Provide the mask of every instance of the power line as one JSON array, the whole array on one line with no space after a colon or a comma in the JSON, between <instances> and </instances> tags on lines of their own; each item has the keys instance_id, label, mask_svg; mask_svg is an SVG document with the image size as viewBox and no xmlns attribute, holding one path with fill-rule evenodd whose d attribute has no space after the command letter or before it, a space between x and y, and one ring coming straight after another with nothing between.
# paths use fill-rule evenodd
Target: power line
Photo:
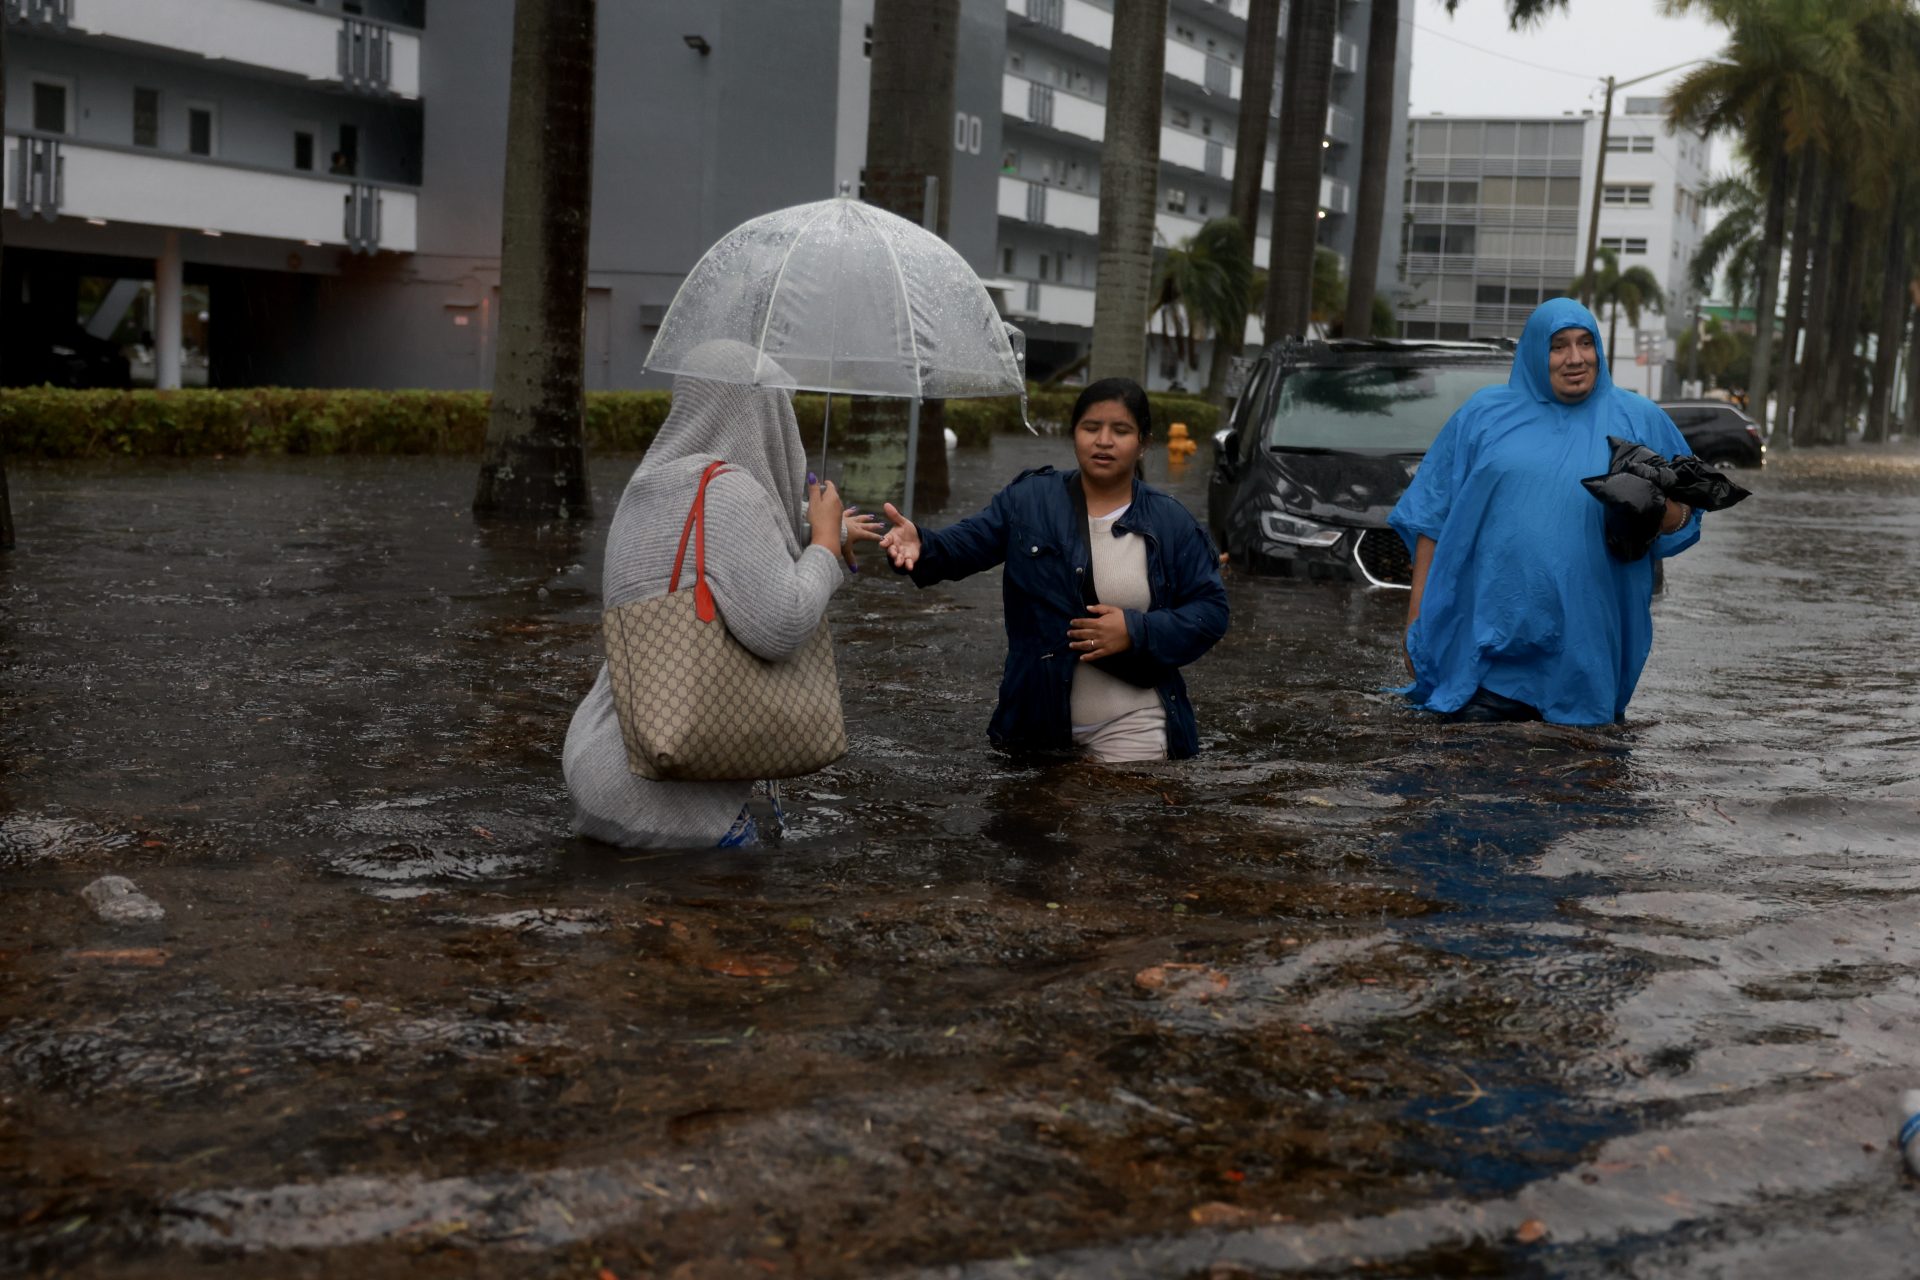
<instances>
[{"instance_id":1,"label":"power line","mask_svg":"<svg viewBox=\"0 0 1920 1280\"><path fill-rule=\"evenodd\" d=\"M1402 24L1427 34L1482 54L1534 69L1594 83L1602 81L1606 77L1588 73L1576 72L1525 60L1468 42L1418 23L1411 18L1401 18Z\"/></svg>"}]
</instances>

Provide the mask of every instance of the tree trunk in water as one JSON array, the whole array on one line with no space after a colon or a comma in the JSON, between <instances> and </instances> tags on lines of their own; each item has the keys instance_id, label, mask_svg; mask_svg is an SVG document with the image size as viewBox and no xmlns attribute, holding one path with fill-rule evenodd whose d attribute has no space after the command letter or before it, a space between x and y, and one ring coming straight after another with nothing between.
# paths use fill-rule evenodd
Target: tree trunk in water
<instances>
[{"instance_id":1,"label":"tree trunk in water","mask_svg":"<svg viewBox=\"0 0 1920 1280\"><path fill-rule=\"evenodd\" d=\"M878 0L874 8L870 70L870 106L866 150L865 200L918 225L924 222L927 177L938 180L934 230L944 238L949 228L956 71L960 0ZM909 478L916 512L945 502L949 492L943 401L924 401L919 423L916 475ZM865 440L904 441L910 425L909 404L903 400L858 397L851 400L849 432Z\"/></svg>"},{"instance_id":2,"label":"tree trunk in water","mask_svg":"<svg viewBox=\"0 0 1920 1280\"><path fill-rule=\"evenodd\" d=\"M1780 376L1777 381L1779 402L1770 443L1774 448L1787 449L1793 447L1790 420L1805 301L1805 285L1811 242L1814 207L1817 201L1818 161L1810 147L1799 158L1784 326L1780 351Z\"/></svg>"},{"instance_id":3,"label":"tree trunk in water","mask_svg":"<svg viewBox=\"0 0 1920 1280\"><path fill-rule=\"evenodd\" d=\"M1879 314L1876 326L1876 357L1865 434L1867 440L1885 444L1891 436L1890 423L1893 407L1893 385L1904 334L1907 305L1907 218L1913 202L1903 182L1897 189L1890 215L1884 256Z\"/></svg>"},{"instance_id":4,"label":"tree trunk in water","mask_svg":"<svg viewBox=\"0 0 1920 1280\"><path fill-rule=\"evenodd\" d=\"M1365 108L1360 175L1355 214L1353 250L1348 267L1349 283L1343 333L1348 338L1372 337L1373 306L1376 290L1388 184L1393 181L1390 150L1395 104L1394 82L1400 21L1400 0L1372 0L1368 32Z\"/></svg>"},{"instance_id":5,"label":"tree trunk in water","mask_svg":"<svg viewBox=\"0 0 1920 1280\"><path fill-rule=\"evenodd\" d=\"M1771 160L1770 183L1764 221L1759 284L1756 305L1756 331L1751 360L1751 376L1749 389L1749 410L1765 435L1768 419L1768 399L1772 381L1772 358L1788 192L1793 172L1784 146L1777 147Z\"/></svg>"},{"instance_id":6,"label":"tree trunk in water","mask_svg":"<svg viewBox=\"0 0 1920 1280\"><path fill-rule=\"evenodd\" d=\"M1277 159L1268 289L1264 312L1265 337L1269 341L1306 335L1311 317L1313 266L1317 236L1325 121L1332 76L1331 61L1337 24L1337 0L1291 0Z\"/></svg>"},{"instance_id":7,"label":"tree trunk in water","mask_svg":"<svg viewBox=\"0 0 1920 1280\"><path fill-rule=\"evenodd\" d=\"M1153 268L1154 217L1159 175L1160 128L1168 0L1132 0L1115 6L1101 165L1098 274L1089 376L1094 380L1117 375L1145 382L1146 342Z\"/></svg>"},{"instance_id":8,"label":"tree trunk in water","mask_svg":"<svg viewBox=\"0 0 1920 1280\"><path fill-rule=\"evenodd\" d=\"M592 172L596 0L516 0L503 203L500 335L488 432L473 510L481 516L582 518L591 514L584 445L584 338Z\"/></svg>"},{"instance_id":9,"label":"tree trunk in water","mask_svg":"<svg viewBox=\"0 0 1920 1280\"><path fill-rule=\"evenodd\" d=\"M1793 435L1796 446L1818 444L1821 407L1818 402L1819 385L1830 345L1828 337L1833 289L1833 238L1843 179L1828 166L1823 166L1819 216L1810 247L1807 289L1806 343L1795 384L1793 416Z\"/></svg>"},{"instance_id":10,"label":"tree trunk in water","mask_svg":"<svg viewBox=\"0 0 1920 1280\"><path fill-rule=\"evenodd\" d=\"M1279 28L1281 0L1250 0L1240 107L1235 143L1237 151L1228 213L1239 222L1251 258L1257 245ZM1244 322L1239 335L1216 336L1206 392L1207 398L1221 404L1231 361L1244 348Z\"/></svg>"},{"instance_id":11,"label":"tree trunk in water","mask_svg":"<svg viewBox=\"0 0 1920 1280\"><path fill-rule=\"evenodd\" d=\"M1825 365L1820 377L1821 441L1828 444L1844 444L1853 419L1852 414L1857 388L1859 318L1865 283L1867 220L1865 211L1849 199L1834 263L1835 295Z\"/></svg>"}]
</instances>

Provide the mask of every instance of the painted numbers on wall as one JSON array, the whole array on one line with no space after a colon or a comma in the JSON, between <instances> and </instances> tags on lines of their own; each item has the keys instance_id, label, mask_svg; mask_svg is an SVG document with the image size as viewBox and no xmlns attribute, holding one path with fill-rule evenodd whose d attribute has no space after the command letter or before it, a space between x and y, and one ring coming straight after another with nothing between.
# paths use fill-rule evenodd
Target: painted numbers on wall
<instances>
[{"instance_id":1,"label":"painted numbers on wall","mask_svg":"<svg viewBox=\"0 0 1920 1280\"><path fill-rule=\"evenodd\" d=\"M981 116L958 111L955 118L954 135L955 150L975 155L980 154L982 149L983 125Z\"/></svg>"}]
</instances>

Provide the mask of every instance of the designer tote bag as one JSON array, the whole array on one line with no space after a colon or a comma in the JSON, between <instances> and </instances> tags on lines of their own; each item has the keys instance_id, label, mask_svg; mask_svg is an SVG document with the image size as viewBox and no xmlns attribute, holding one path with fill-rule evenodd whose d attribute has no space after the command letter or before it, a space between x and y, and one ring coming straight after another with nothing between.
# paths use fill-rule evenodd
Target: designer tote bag
<instances>
[{"instance_id":1,"label":"designer tote bag","mask_svg":"<svg viewBox=\"0 0 1920 1280\"><path fill-rule=\"evenodd\" d=\"M654 780L748 780L793 777L818 770L846 754L847 741L830 633L824 618L801 649L787 661L770 662L752 653L729 633L719 615L704 572L704 498L708 484L727 464L715 461L704 470L679 543L668 593L604 611L603 625L611 689L631 773ZM678 591L690 535L696 548L693 590Z\"/></svg>"}]
</instances>

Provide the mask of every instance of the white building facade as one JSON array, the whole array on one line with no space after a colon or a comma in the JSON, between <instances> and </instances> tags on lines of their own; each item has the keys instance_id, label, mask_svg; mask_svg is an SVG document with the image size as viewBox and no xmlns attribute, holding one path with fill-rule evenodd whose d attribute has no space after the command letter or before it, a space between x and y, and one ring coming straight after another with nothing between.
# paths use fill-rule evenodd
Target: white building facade
<instances>
[{"instance_id":1,"label":"white building facade","mask_svg":"<svg viewBox=\"0 0 1920 1280\"><path fill-rule=\"evenodd\" d=\"M1565 295L1584 268L1600 140L1600 117L1584 115L1540 118L1419 116L1410 121L1401 270L1408 292L1400 310L1401 330L1406 337L1450 339L1518 336L1533 308L1547 298ZM1638 326L1603 306L1597 311L1616 383L1656 397L1678 393L1673 364L1676 339L1686 331L1701 300L1688 283L1688 267L1706 229L1700 193L1708 181L1708 141L1695 131L1669 129L1662 98L1629 97L1610 122L1600 213L1599 246L1615 251L1620 268L1647 267L1666 295L1662 312L1643 311Z\"/></svg>"}]
</instances>

